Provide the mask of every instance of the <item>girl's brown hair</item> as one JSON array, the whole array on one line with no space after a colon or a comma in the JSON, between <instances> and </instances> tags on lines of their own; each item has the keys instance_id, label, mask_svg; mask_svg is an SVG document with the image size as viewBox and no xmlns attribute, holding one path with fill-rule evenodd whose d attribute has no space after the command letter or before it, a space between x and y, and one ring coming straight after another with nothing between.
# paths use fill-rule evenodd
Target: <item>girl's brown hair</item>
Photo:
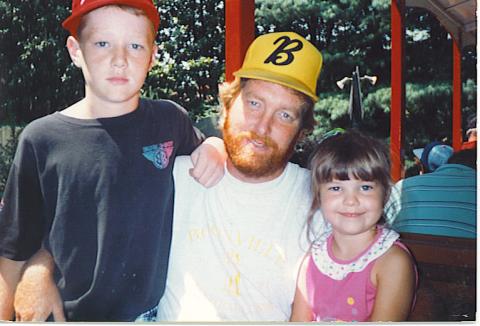
<instances>
[{"instance_id":1,"label":"girl's brown hair","mask_svg":"<svg viewBox=\"0 0 480 326\"><path fill-rule=\"evenodd\" d=\"M384 143L374 138L361 133L355 130L349 130L325 139L318 144L310 159L312 202L307 219L308 231L308 237L312 240L312 222L314 214L321 207L320 196L320 186L335 179L342 180L348 180L351 178L367 181L376 181L382 185L384 192L384 205L390 195L391 185L389 151Z\"/></svg>"}]
</instances>

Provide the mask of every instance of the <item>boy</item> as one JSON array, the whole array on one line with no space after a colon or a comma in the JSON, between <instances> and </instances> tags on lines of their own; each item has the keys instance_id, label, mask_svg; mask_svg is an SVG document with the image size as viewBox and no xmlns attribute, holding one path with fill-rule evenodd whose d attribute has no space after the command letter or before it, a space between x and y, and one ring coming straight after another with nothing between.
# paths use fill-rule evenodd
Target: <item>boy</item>
<instances>
[{"instance_id":1,"label":"boy","mask_svg":"<svg viewBox=\"0 0 480 326\"><path fill-rule=\"evenodd\" d=\"M0 211L0 319L10 319L13 313L12 298L26 260L31 258L42 246L53 255L56 267L55 274L68 320L128 321L156 306L164 290L171 236L173 201L172 166L175 156L190 153L201 141L185 111L173 102L142 100L139 94L147 74L153 65L156 52L155 37L159 22L158 13L151 0L72 0L72 14L62 24L71 34L67 40L67 49L74 64L81 69L85 80L85 98L64 110L34 121L23 131L9 177ZM209 185L218 177L218 170L212 170L209 160L196 152L191 158L197 164L192 173L195 178ZM214 155L223 172L223 156L205 145L204 154Z\"/></svg>"}]
</instances>

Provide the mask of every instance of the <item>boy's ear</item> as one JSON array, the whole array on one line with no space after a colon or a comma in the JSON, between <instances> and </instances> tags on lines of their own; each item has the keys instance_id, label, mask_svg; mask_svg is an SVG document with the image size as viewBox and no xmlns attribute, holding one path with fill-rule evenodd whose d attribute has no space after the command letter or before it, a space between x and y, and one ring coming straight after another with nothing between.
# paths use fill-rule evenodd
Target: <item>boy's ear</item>
<instances>
[{"instance_id":1,"label":"boy's ear","mask_svg":"<svg viewBox=\"0 0 480 326\"><path fill-rule=\"evenodd\" d=\"M150 62L148 70L149 72L152 69L155 64L157 60L158 51L158 47L156 43L154 43L152 48L151 59L150 57Z\"/></svg>"},{"instance_id":2,"label":"boy's ear","mask_svg":"<svg viewBox=\"0 0 480 326\"><path fill-rule=\"evenodd\" d=\"M67 49L69 53L70 57L72 61L77 67L81 68L81 59L80 61L81 55L81 51L80 46L78 41L75 37L71 36L70 35L67 39L66 44Z\"/></svg>"}]
</instances>

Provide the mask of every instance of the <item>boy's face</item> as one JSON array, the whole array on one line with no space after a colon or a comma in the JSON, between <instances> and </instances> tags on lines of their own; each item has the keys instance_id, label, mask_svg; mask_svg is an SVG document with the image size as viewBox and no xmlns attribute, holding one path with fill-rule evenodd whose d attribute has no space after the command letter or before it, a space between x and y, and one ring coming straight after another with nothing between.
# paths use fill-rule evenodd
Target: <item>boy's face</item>
<instances>
[{"instance_id":1,"label":"boy's face","mask_svg":"<svg viewBox=\"0 0 480 326\"><path fill-rule=\"evenodd\" d=\"M96 105L127 105L138 101L139 93L148 72L153 65L157 49L154 43L154 34L151 29L151 24L147 17L133 14L116 7L102 7L87 14L84 18L84 27L79 41L70 36L67 41L67 47L73 62L82 69L86 86L86 98Z\"/></svg>"}]
</instances>

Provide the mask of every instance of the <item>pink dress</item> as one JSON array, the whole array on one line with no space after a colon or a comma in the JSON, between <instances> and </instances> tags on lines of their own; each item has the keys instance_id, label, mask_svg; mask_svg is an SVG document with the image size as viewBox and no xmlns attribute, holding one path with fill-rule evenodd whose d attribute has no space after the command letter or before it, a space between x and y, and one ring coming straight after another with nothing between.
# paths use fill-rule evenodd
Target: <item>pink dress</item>
<instances>
[{"instance_id":1,"label":"pink dress","mask_svg":"<svg viewBox=\"0 0 480 326\"><path fill-rule=\"evenodd\" d=\"M311 253L307 263L306 276L306 284L308 299L313 311L315 321L366 321L371 315L376 295L376 289L369 278L376 259L382 255L393 245L397 245L408 251L405 246L398 241L399 234L387 228L379 227L377 234L372 244L356 257L348 261L339 260L334 257L331 250L332 242L331 232L325 234L313 244Z\"/></svg>"}]
</instances>

